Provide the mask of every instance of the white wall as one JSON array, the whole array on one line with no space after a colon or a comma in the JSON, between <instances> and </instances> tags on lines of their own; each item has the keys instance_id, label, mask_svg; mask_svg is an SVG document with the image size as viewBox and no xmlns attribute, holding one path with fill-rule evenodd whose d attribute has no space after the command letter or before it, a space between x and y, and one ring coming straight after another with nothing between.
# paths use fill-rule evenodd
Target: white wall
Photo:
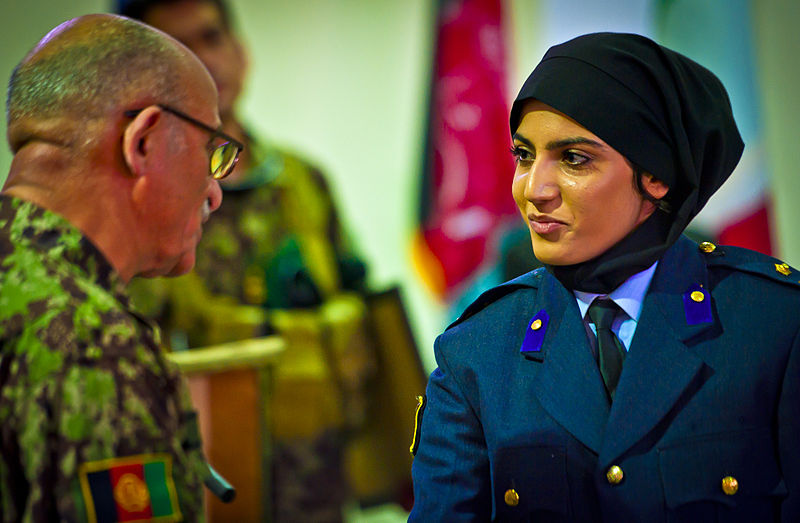
<instances>
[{"instance_id":1,"label":"white wall","mask_svg":"<svg viewBox=\"0 0 800 523\"><path fill-rule=\"evenodd\" d=\"M410 244L417 214L417 200L427 88L434 13L431 0L377 1L349 0L309 0L305 2L235 2L237 18L252 58L249 86L242 109L248 120L266 135L304 153L322 166L331 180L342 216L357 246L369 262L372 286L378 288L394 283L401 283L427 367L433 367L431 346L434 336L442 329L443 311L420 285L410 266Z\"/></svg>"}]
</instances>

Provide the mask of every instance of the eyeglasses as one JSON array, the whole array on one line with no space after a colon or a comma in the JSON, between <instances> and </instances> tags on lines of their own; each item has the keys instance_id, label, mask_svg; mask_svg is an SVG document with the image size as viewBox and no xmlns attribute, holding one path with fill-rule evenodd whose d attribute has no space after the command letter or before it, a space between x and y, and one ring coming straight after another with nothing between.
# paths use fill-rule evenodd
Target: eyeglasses
<instances>
[{"instance_id":1,"label":"eyeglasses","mask_svg":"<svg viewBox=\"0 0 800 523\"><path fill-rule=\"evenodd\" d=\"M178 110L166 105L160 104L153 104L161 109L174 115L193 125L197 126L211 134L208 144L209 150L210 166L210 174L215 180L220 180L228 176L233 170L238 160L240 153L245 148L243 144L227 134L215 129L192 117ZM132 118L139 114L144 108L141 109L129 110L124 113L127 117ZM223 140L223 143L214 146L214 142L219 139Z\"/></svg>"}]
</instances>

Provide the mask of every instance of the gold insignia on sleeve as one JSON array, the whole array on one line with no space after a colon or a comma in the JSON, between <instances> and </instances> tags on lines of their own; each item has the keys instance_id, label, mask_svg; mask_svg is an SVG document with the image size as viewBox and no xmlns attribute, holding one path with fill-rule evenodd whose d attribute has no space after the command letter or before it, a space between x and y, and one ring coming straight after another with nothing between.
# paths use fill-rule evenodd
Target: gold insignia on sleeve
<instances>
[{"instance_id":1,"label":"gold insignia on sleeve","mask_svg":"<svg viewBox=\"0 0 800 523\"><path fill-rule=\"evenodd\" d=\"M121 476L113 490L113 496L121 508L128 512L139 512L150 506L150 497L147 484L134 474L126 473Z\"/></svg>"},{"instance_id":2,"label":"gold insignia on sleeve","mask_svg":"<svg viewBox=\"0 0 800 523\"><path fill-rule=\"evenodd\" d=\"M415 416L415 423L412 443L410 447L410 453L415 456L419 447L421 432L421 426L422 418L427 401L426 396L422 395L423 396L417 396L418 403Z\"/></svg>"},{"instance_id":3,"label":"gold insignia on sleeve","mask_svg":"<svg viewBox=\"0 0 800 523\"><path fill-rule=\"evenodd\" d=\"M782 264L775 264L775 267L776 271L784 275L785 276L789 276L792 272L788 264L784 263L780 263Z\"/></svg>"}]
</instances>

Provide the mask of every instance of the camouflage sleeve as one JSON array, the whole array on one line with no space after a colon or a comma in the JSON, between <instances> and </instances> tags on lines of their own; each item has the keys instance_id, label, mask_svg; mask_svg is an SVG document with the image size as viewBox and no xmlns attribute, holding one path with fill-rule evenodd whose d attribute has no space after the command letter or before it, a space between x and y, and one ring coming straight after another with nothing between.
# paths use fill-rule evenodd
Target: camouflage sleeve
<instances>
[{"instance_id":1,"label":"camouflage sleeve","mask_svg":"<svg viewBox=\"0 0 800 523\"><path fill-rule=\"evenodd\" d=\"M55 293L48 300L28 304L30 318L11 350L15 353L9 380L4 387L4 395L12 407L11 421L19 449L19 468L29 489L24 513L36 520L83 521L91 513L101 522L104 514L121 514L134 518L163 517L165 521L178 520L197 521L202 519L202 479L205 465L191 407L179 374L167 364L151 328L127 312L111 295L95 287L72 281L79 289ZM74 295L85 295L79 301Z\"/></svg>"}]
</instances>

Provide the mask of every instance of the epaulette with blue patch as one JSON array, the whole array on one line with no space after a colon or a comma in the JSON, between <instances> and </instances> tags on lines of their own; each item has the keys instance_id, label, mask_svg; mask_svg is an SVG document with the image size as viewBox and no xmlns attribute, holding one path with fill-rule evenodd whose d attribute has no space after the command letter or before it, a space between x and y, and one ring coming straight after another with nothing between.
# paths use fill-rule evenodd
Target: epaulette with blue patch
<instances>
[{"instance_id":1,"label":"epaulette with blue patch","mask_svg":"<svg viewBox=\"0 0 800 523\"><path fill-rule=\"evenodd\" d=\"M800 288L800 271L775 258L752 250L730 246L718 246L710 242L701 242L698 249L706 255L706 264L709 268L718 267L724 267L767 278L771 280L790 285Z\"/></svg>"},{"instance_id":2,"label":"epaulette with blue patch","mask_svg":"<svg viewBox=\"0 0 800 523\"><path fill-rule=\"evenodd\" d=\"M449 329L459 324L477 313L490 304L496 301L520 288L538 288L545 269L541 267L534 270L509 281L492 288L484 292L466 308L464 312L452 323L445 330Z\"/></svg>"}]
</instances>

